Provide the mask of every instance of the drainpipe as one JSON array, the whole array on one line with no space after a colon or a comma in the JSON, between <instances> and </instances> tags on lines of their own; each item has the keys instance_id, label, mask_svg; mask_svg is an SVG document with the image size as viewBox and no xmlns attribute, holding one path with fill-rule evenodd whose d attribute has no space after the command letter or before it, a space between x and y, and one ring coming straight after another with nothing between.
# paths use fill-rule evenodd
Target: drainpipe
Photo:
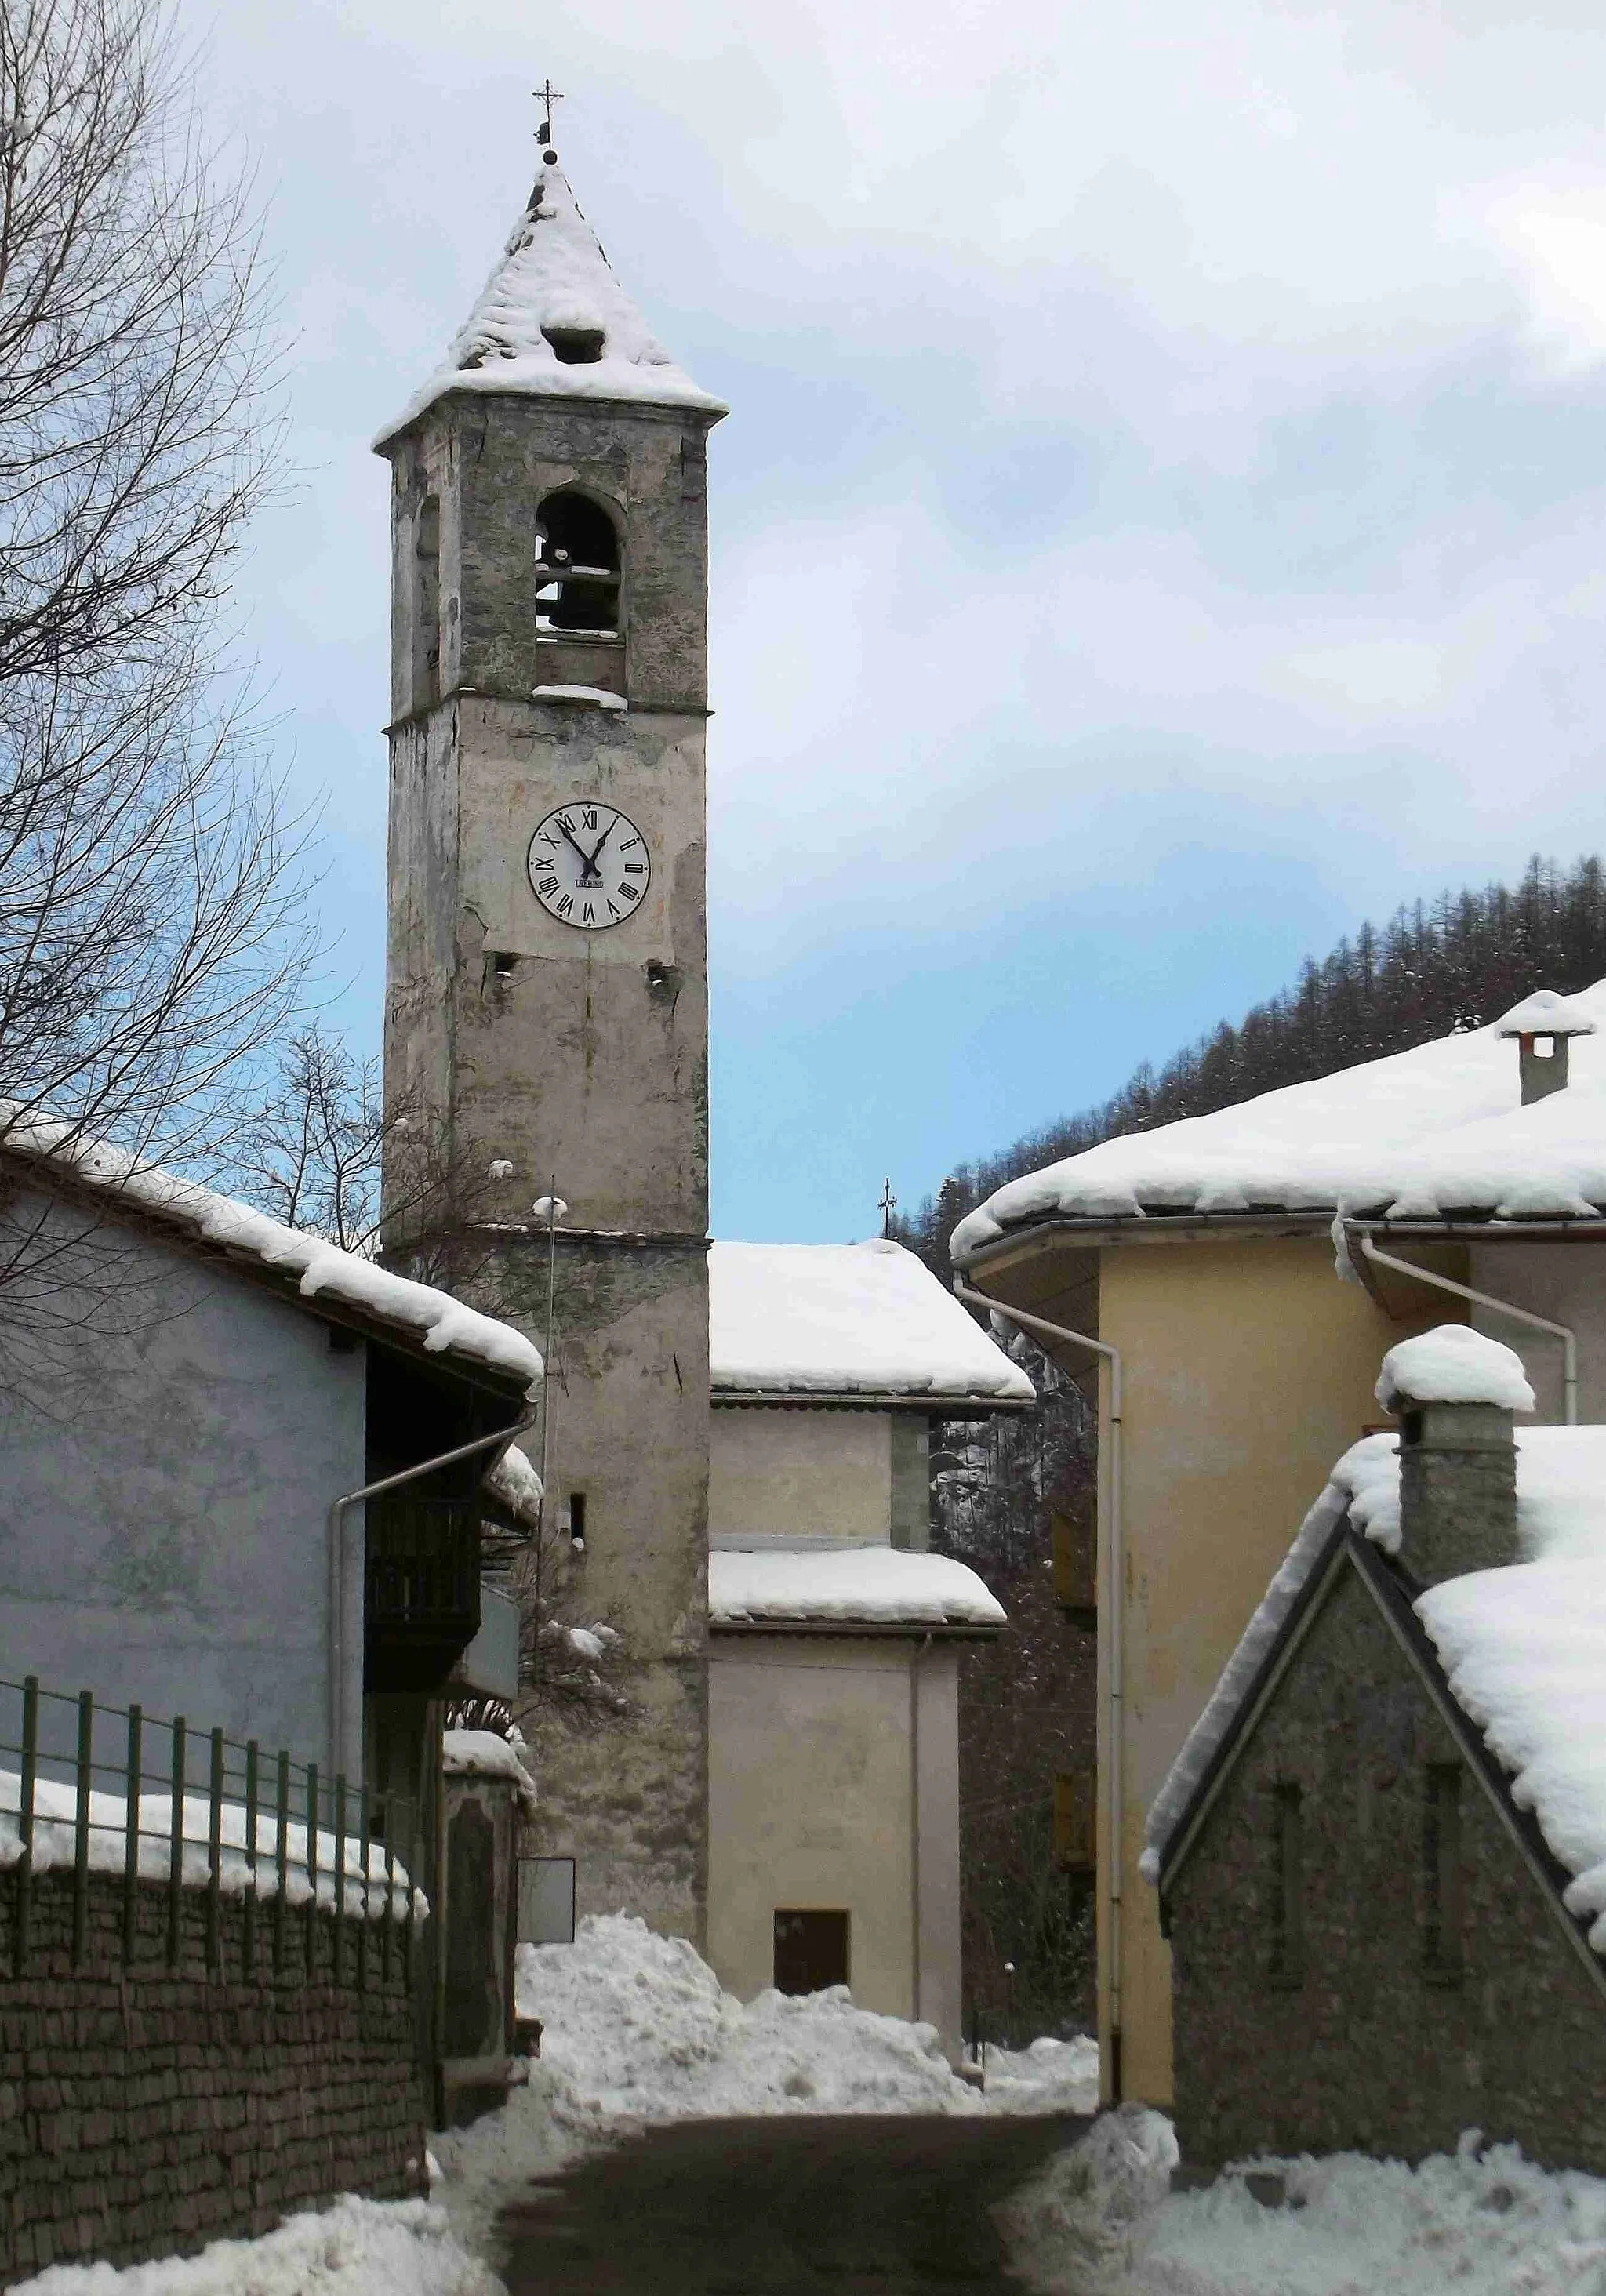
<instances>
[{"instance_id":1,"label":"drainpipe","mask_svg":"<svg viewBox=\"0 0 1606 2296\"><path fill-rule=\"evenodd\" d=\"M1390 1254L1377 1246L1371 1233L1361 1224L1346 1219L1340 1225L1347 1250L1352 1238L1358 1242L1362 1255L1368 1261L1450 1293L1561 1341L1563 1355L1563 1423L1569 1426L1577 1424L1577 1333L1569 1327Z\"/></svg>"},{"instance_id":2,"label":"drainpipe","mask_svg":"<svg viewBox=\"0 0 1606 2296\"><path fill-rule=\"evenodd\" d=\"M956 1296L1029 1332L1083 1348L1105 1360L1110 1367L1107 1459L1106 1601L1100 1608L1100 1628L1106 1642L1106 1734L1110 1752L1106 1786L1109 1851L1106 1861L1105 1898L1110 2040L1110 2103L1121 2103L1122 1941L1124 1639L1124 1547L1122 1460L1123 1424L1122 1357L1117 1347L997 1300L955 1276L952 1286Z\"/></svg>"},{"instance_id":3,"label":"drainpipe","mask_svg":"<svg viewBox=\"0 0 1606 2296\"><path fill-rule=\"evenodd\" d=\"M346 1673L343 1521L347 1511L354 1505L389 1492L455 1463L492 1448L504 1448L533 1423L528 1417L512 1426L460 1446L391 1475L376 1480L334 1500L327 1513L330 1619L330 1666L328 1696L329 1743L333 1771L356 1783L360 1777L361 1763L347 1739L344 1692Z\"/></svg>"},{"instance_id":4,"label":"drainpipe","mask_svg":"<svg viewBox=\"0 0 1606 2296\"><path fill-rule=\"evenodd\" d=\"M912 1652L910 1673L912 1957L912 2015L916 2021L921 2021L922 1972L921 1888L922 1882L920 1763L920 1664L930 1650L933 1636L929 1631Z\"/></svg>"}]
</instances>

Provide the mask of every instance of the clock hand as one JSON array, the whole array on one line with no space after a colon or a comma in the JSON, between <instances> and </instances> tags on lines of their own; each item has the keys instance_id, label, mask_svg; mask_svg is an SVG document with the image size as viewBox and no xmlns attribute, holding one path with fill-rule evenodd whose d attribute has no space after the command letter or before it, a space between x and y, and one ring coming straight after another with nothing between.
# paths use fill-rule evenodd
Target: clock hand
<instances>
[{"instance_id":1,"label":"clock hand","mask_svg":"<svg viewBox=\"0 0 1606 2296\"><path fill-rule=\"evenodd\" d=\"M613 827L617 825L619 816L616 814L614 817L597 842L592 852L588 865L592 871L595 871L599 856L607 841Z\"/></svg>"},{"instance_id":2,"label":"clock hand","mask_svg":"<svg viewBox=\"0 0 1606 2296\"><path fill-rule=\"evenodd\" d=\"M579 882L581 886L596 881L594 859L587 857L572 834L560 823L560 832L581 861L582 868Z\"/></svg>"}]
</instances>

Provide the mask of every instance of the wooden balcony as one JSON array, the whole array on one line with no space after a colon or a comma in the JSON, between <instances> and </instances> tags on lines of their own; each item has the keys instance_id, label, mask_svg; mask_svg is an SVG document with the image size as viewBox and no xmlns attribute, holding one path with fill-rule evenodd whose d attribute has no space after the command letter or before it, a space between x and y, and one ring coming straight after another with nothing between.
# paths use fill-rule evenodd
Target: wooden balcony
<instances>
[{"instance_id":1,"label":"wooden balcony","mask_svg":"<svg viewBox=\"0 0 1606 2296\"><path fill-rule=\"evenodd\" d=\"M480 1603L480 1503L478 1494L442 1498L415 1496L405 1490L368 1502L365 1510L365 1684L367 1690L426 1692L440 1687L479 1628Z\"/></svg>"}]
</instances>

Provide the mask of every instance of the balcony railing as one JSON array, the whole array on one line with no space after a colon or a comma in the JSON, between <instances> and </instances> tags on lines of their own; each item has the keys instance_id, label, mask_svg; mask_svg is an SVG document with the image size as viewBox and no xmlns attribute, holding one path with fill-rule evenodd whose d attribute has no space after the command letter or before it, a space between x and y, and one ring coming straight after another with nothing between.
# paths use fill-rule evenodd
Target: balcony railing
<instances>
[{"instance_id":1,"label":"balcony railing","mask_svg":"<svg viewBox=\"0 0 1606 2296\"><path fill-rule=\"evenodd\" d=\"M438 1686L479 1625L480 1504L478 1496L429 1499L401 1492L368 1502L365 1513L365 1677L367 1688L378 1690L427 1690Z\"/></svg>"}]
</instances>

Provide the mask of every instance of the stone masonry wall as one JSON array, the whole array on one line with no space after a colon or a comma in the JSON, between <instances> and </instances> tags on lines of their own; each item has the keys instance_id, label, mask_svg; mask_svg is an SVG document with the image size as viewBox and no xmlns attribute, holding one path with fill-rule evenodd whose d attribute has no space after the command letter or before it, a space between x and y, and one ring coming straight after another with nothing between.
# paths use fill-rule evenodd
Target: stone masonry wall
<instances>
[{"instance_id":1,"label":"stone masonry wall","mask_svg":"<svg viewBox=\"0 0 1606 2296\"><path fill-rule=\"evenodd\" d=\"M425 2190L423 2113L403 1925L393 1928L387 1971L381 1924L346 1920L338 1946L332 1912L290 1907L275 1974L274 1906L224 1898L217 1908L217 1967L208 1968L208 1906L204 1890L182 1890L176 1956L169 1960L169 1894L160 1882L139 1884L132 1956L124 1966L124 1889L119 1876L91 1874L81 1964L72 1967L73 1875L52 1869L33 1878L26 1956L18 1971L16 1871L0 1878L0 2286L8 2286L55 2261L105 2259L120 2265L271 2230L286 2214L349 2192L397 2199Z\"/></svg>"},{"instance_id":2,"label":"stone masonry wall","mask_svg":"<svg viewBox=\"0 0 1606 2296\"><path fill-rule=\"evenodd\" d=\"M1460 1765L1456 1746L1356 1574L1346 1569L1228 1779L1171 1891L1177 2131L1188 2165L1210 2167L1263 2150L1282 2154L1351 2149L1413 2160L1454 2147L1463 2128L1516 2143L1540 2162L1606 2173L1606 2008L1476 1779L1460 1764L1463 1908L1459 1982L1435 1968L1429 1952L1428 1766ZM1300 1947L1291 1968L1278 1970L1277 1793L1300 1789Z\"/></svg>"}]
</instances>

